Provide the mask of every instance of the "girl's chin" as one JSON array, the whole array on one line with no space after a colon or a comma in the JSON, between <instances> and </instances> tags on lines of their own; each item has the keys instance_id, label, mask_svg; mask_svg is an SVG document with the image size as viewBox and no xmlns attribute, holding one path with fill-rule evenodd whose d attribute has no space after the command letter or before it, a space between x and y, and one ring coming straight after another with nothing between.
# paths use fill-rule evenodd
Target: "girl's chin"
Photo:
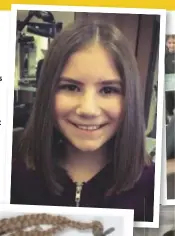
<instances>
[{"instance_id":1,"label":"girl's chin","mask_svg":"<svg viewBox=\"0 0 175 236\"><path fill-rule=\"evenodd\" d=\"M90 145L80 145L72 144L70 145L78 151L85 152L93 152L98 150L103 146L101 145L92 145L94 144Z\"/></svg>"}]
</instances>

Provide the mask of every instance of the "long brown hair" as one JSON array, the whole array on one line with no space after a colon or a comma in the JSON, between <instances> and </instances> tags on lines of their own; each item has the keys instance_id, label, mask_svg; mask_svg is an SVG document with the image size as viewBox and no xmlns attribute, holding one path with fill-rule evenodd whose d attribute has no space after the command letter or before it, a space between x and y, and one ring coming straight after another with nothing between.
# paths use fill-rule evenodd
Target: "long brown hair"
<instances>
[{"instance_id":1,"label":"long brown hair","mask_svg":"<svg viewBox=\"0 0 175 236\"><path fill-rule=\"evenodd\" d=\"M119 72L122 79L125 102L125 112L123 121L112 142L112 151L111 156L113 164L114 170L115 183L113 187L113 191L118 192L132 188L135 183L139 178L148 159L145 150L145 127L143 103L143 96L141 95L140 80L136 60L134 54L128 41L125 37L114 25L100 21L88 21L75 22L66 28L59 34L54 39L46 55L42 69L35 102L31 115L26 128L24 132L20 146L20 155L25 157L27 161L30 165L34 166L36 170L40 171L48 184L48 187L57 194L61 194L61 177L59 177L59 170L55 166L53 155L54 151L54 144L59 135L59 130L54 130L53 109L54 99L59 81L60 75L70 56L93 41L98 36L99 43L110 53ZM60 158L60 153L58 149L57 158Z\"/></svg>"}]
</instances>

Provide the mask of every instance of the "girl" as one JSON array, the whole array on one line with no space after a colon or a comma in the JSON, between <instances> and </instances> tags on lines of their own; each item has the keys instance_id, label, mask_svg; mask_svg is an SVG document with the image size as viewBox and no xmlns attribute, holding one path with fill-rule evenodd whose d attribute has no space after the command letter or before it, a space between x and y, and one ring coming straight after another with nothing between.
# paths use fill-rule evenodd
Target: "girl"
<instances>
[{"instance_id":1,"label":"girl","mask_svg":"<svg viewBox=\"0 0 175 236\"><path fill-rule=\"evenodd\" d=\"M154 183L154 167L145 151L145 130L143 105L137 64L132 50L127 40L120 31L110 24L98 21L77 22L65 29L54 39L43 63L35 104L27 126L23 134L17 153L12 153L15 160L12 168L11 191L11 204L47 205L131 209L135 210L135 221L153 221Z\"/></svg>"},{"instance_id":2,"label":"girl","mask_svg":"<svg viewBox=\"0 0 175 236\"><path fill-rule=\"evenodd\" d=\"M171 53L175 52L175 35L167 35L166 38L166 52L167 50L170 54Z\"/></svg>"},{"instance_id":3,"label":"girl","mask_svg":"<svg viewBox=\"0 0 175 236\"><path fill-rule=\"evenodd\" d=\"M165 63L165 74L174 74L175 72L175 35L167 35L166 38L166 46Z\"/></svg>"}]
</instances>

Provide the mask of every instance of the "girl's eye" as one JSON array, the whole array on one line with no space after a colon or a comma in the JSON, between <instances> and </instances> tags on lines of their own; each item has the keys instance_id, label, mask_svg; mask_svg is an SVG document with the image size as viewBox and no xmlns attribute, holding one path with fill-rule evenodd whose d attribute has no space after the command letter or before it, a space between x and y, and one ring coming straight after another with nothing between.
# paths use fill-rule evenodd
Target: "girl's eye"
<instances>
[{"instance_id":1,"label":"girl's eye","mask_svg":"<svg viewBox=\"0 0 175 236\"><path fill-rule=\"evenodd\" d=\"M58 89L59 90L64 90L72 92L75 91L79 91L80 89L79 90L78 86L71 84L63 84L65 85L60 85Z\"/></svg>"},{"instance_id":2,"label":"girl's eye","mask_svg":"<svg viewBox=\"0 0 175 236\"><path fill-rule=\"evenodd\" d=\"M104 94L107 95L113 94L116 93L114 94L121 93L121 89L120 88L112 87L105 87L100 91Z\"/></svg>"}]
</instances>

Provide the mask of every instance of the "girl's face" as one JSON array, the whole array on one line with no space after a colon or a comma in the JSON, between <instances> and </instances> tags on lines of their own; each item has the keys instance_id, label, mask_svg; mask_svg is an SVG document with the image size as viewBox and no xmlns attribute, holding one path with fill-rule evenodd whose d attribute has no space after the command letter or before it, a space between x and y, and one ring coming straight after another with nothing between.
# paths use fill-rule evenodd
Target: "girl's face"
<instances>
[{"instance_id":1,"label":"girl's face","mask_svg":"<svg viewBox=\"0 0 175 236\"><path fill-rule=\"evenodd\" d=\"M78 149L82 151L95 151L104 145L116 133L120 123L123 107L123 100L121 78L113 63L112 59L104 48L98 44L94 44L75 53L70 57L62 73L55 98L55 111L56 121L59 129L71 144Z\"/></svg>"},{"instance_id":2,"label":"girl's face","mask_svg":"<svg viewBox=\"0 0 175 236\"><path fill-rule=\"evenodd\" d=\"M169 37L166 43L167 48L168 46L168 51L171 52L175 52L175 38L170 37L170 39Z\"/></svg>"}]
</instances>

